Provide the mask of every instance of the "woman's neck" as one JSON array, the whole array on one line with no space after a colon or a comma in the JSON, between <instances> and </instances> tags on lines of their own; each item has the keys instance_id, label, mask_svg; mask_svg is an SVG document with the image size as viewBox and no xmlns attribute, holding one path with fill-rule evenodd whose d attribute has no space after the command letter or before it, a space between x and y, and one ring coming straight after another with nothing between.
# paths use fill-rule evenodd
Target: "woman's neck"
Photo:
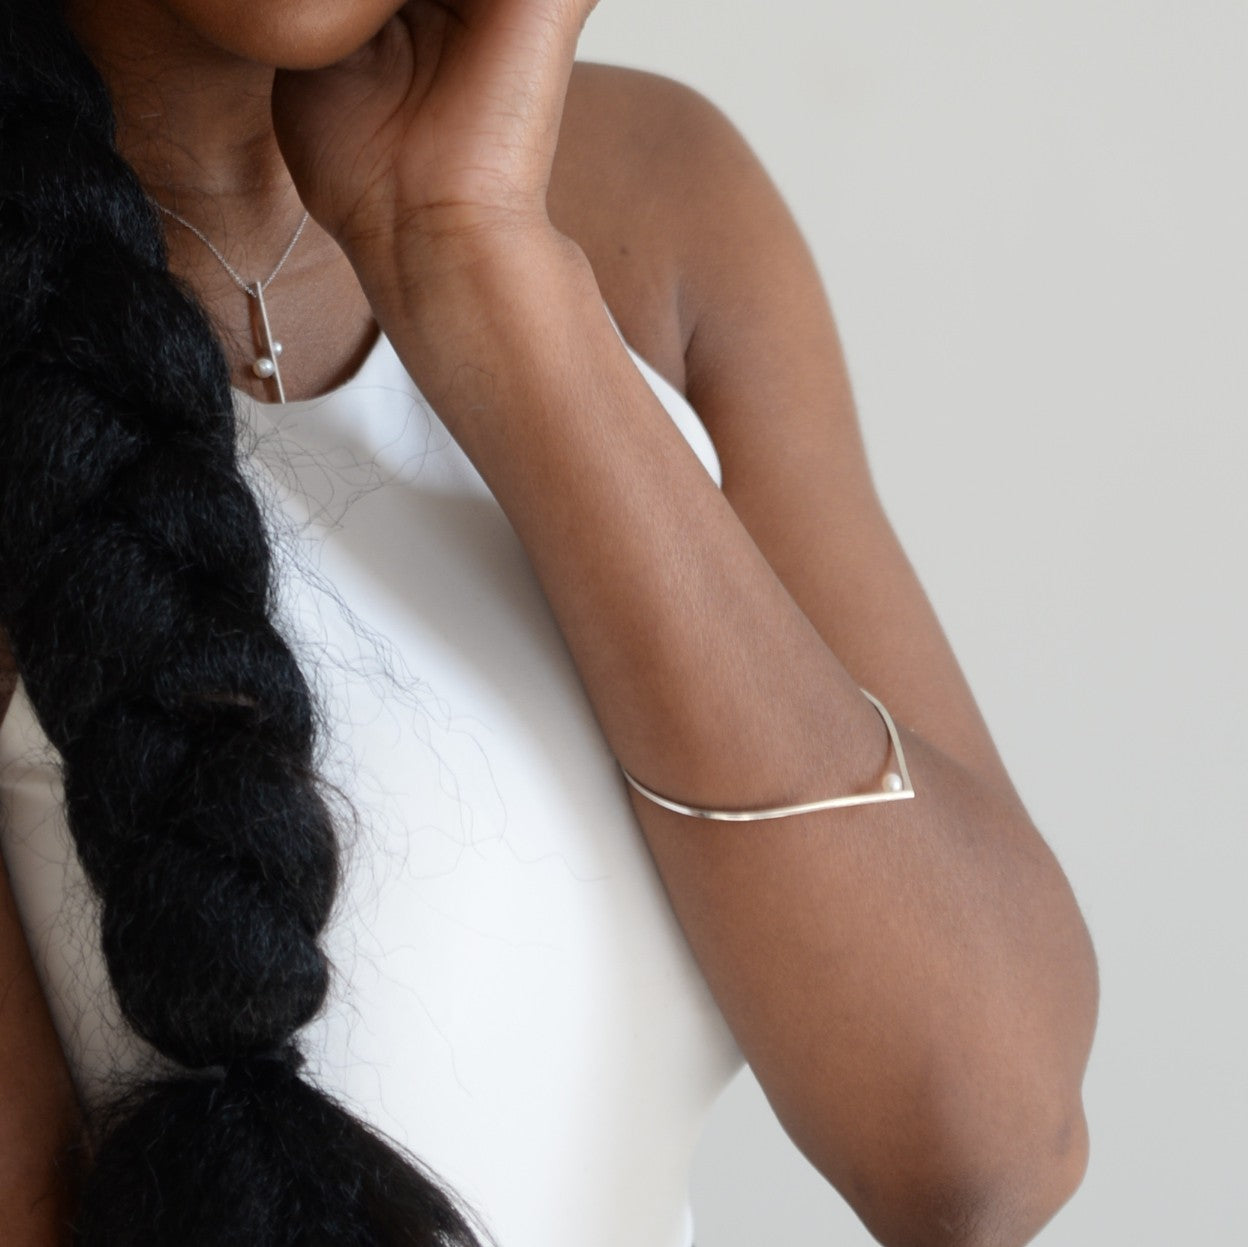
<instances>
[{"instance_id":1,"label":"woman's neck","mask_svg":"<svg viewBox=\"0 0 1248 1247\"><path fill-rule=\"evenodd\" d=\"M151 0L66 0L66 19L102 74L112 96L117 117L119 149L154 199L184 215L217 240L227 234L241 264L263 265L281 234L283 246L302 211L274 135L269 103L274 71L271 67L245 60L208 43L164 6Z\"/></svg>"},{"instance_id":2,"label":"woman's neck","mask_svg":"<svg viewBox=\"0 0 1248 1247\"><path fill-rule=\"evenodd\" d=\"M288 245L304 211L274 136L269 102L275 69L234 55L204 40L159 0L66 0L66 20L103 76L113 99L118 125L117 148L134 169L149 196L201 229L248 283L267 278ZM311 220L267 296L276 336L285 341L282 369L289 397L311 397L340 382L357 368L376 332L370 309L339 246ZM256 378L250 369L258 354L255 309L202 240L178 223L165 218L170 269L190 285L212 317L225 348L234 384L261 399L274 399L272 383Z\"/></svg>"}]
</instances>

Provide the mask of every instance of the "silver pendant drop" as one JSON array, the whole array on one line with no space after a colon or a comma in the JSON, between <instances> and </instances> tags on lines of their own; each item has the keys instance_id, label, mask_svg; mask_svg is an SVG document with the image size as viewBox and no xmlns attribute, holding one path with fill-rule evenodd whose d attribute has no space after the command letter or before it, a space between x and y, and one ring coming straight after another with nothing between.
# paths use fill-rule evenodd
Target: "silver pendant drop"
<instances>
[{"instance_id":1,"label":"silver pendant drop","mask_svg":"<svg viewBox=\"0 0 1248 1247\"><path fill-rule=\"evenodd\" d=\"M261 326L266 354L259 356L253 365L253 373L262 380L271 378L275 381L280 402L287 402L278 360L283 350L282 344L274 340L264 299L263 287L259 282L251 288L259 306Z\"/></svg>"}]
</instances>

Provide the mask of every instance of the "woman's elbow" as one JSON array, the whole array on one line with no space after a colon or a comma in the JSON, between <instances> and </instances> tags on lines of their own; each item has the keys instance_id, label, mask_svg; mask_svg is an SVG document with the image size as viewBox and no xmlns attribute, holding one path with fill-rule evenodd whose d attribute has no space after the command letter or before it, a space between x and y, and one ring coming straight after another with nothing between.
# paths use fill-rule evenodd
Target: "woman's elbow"
<instances>
[{"instance_id":1,"label":"woman's elbow","mask_svg":"<svg viewBox=\"0 0 1248 1247\"><path fill-rule=\"evenodd\" d=\"M1016 1131L1009 1146L989 1160L968 1161L947 1155L933 1157L930 1172L891 1174L885 1179L857 1185L863 1202L856 1209L870 1233L885 1247L1021 1247L1031 1241L1072 1197L1085 1177L1089 1154L1089 1133L1081 1102L1056 1129L1029 1136L1026 1131Z\"/></svg>"}]
</instances>

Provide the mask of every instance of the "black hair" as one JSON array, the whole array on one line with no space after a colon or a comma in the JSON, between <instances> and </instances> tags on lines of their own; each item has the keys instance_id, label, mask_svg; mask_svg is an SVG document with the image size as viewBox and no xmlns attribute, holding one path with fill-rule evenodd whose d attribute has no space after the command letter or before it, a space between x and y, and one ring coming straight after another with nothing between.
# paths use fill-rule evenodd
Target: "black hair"
<instances>
[{"instance_id":1,"label":"black hair","mask_svg":"<svg viewBox=\"0 0 1248 1247\"><path fill-rule=\"evenodd\" d=\"M193 292L169 273L161 222L135 174L116 151L114 110L104 82L68 28L58 0L0 0L0 616L35 716L60 757L68 827L99 906L101 945L122 1015L140 1036L186 1072L147 1080L92 1115L92 1161L73 1217L74 1242L87 1247L468 1247L478 1241L454 1198L416 1162L305 1079L295 1035L323 1006L331 970L319 943L337 891L340 845L314 756L322 725L307 682L275 623L275 562L261 509L239 469L237 420L224 351Z\"/></svg>"}]
</instances>

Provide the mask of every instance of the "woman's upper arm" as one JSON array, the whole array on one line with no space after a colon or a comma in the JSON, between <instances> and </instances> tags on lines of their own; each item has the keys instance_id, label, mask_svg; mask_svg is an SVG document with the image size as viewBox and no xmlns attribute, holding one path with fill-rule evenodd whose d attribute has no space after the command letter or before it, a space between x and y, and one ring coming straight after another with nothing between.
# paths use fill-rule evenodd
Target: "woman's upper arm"
<instances>
[{"instance_id":1,"label":"woman's upper arm","mask_svg":"<svg viewBox=\"0 0 1248 1247\"><path fill-rule=\"evenodd\" d=\"M904 814L833 820L846 836L809 836L785 826L765 836L706 839L678 827L655 854L710 983L788 1132L870 1226L900 1225L895 1241L940 1242L924 1184L954 1204L1010 1220L1010 1233L958 1234L956 1242L1003 1241L1068 1199L1086 1166L1087 1138L1078 1087L1086 1062L1097 999L1095 960L1065 878L1026 817L938 621L881 507L872 481L836 323L812 256L782 198L740 135L713 106L683 87L664 86L663 156L654 175L674 240L686 394L716 444L725 496L778 577L854 680L881 698L910 737L930 785Z\"/></svg>"},{"instance_id":2,"label":"woman's upper arm","mask_svg":"<svg viewBox=\"0 0 1248 1247\"><path fill-rule=\"evenodd\" d=\"M51 1247L69 1240L64 1220L73 1207L76 1160L74 1150L82 1135L81 1116L70 1072L34 966L4 862L0 856L0 1218L6 1247ZM0 724L12 695L15 676L4 639L0 633ZM0 801L0 820L6 816Z\"/></svg>"},{"instance_id":3,"label":"woman's upper arm","mask_svg":"<svg viewBox=\"0 0 1248 1247\"><path fill-rule=\"evenodd\" d=\"M739 133L714 106L689 89L670 83L668 159L661 174L679 237L679 305L685 336L686 394L712 437L721 462L725 496L785 585L855 680L884 700L897 719L992 786L1014 796L1012 786L934 612L881 507L870 475L847 368L832 310L811 252L776 187Z\"/></svg>"}]
</instances>

